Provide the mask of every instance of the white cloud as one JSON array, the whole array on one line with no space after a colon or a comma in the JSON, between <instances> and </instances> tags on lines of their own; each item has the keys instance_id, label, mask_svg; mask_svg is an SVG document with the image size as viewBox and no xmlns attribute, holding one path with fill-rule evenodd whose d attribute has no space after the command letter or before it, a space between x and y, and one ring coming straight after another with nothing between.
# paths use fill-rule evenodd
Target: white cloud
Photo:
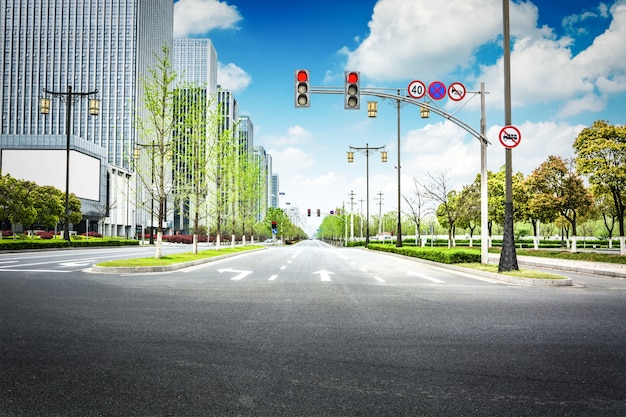
<instances>
[{"instance_id":1,"label":"white cloud","mask_svg":"<svg viewBox=\"0 0 626 417\"><path fill-rule=\"evenodd\" d=\"M192 35L201 35L216 29L238 29L237 24L242 18L236 7L217 0L180 0L174 4L174 37L184 37Z\"/></svg>"},{"instance_id":2,"label":"white cloud","mask_svg":"<svg viewBox=\"0 0 626 417\"><path fill-rule=\"evenodd\" d=\"M358 68L366 76L374 80L386 81L418 76L429 79L444 75L458 67L464 67L472 61L475 48L495 39L496 35L501 28L501 13L495 13L500 4L499 0L474 0L435 2L428 0L381 0L376 4L369 26L370 34L353 52L346 48L341 51L348 55L346 69Z\"/></svg>"},{"instance_id":3,"label":"white cloud","mask_svg":"<svg viewBox=\"0 0 626 417\"><path fill-rule=\"evenodd\" d=\"M499 106L503 101L503 62L501 56L496 62L484 62L477 73L472 74L470 69L476 62L476 53L483 48L491 48L502 40L502 2L498 0L451 0L444 2L433 2L429 0L378 0L369 24L370 33L354 51L345 46L340 52L347 56L346 69L359 69L370 81L379 82L420 78L429 81L446 78L451 74L467 74L476 81L474 86L467 86L471 90L477 90L479 82L484 81L490 94L487 98L488 105ZM573 39L568 36L559 38L551 27L538 27L538 9L532 2L510 3L511 30L513 49L511 57L513 106L518 107L566 101L561 108L554 111L561 117L569 117L586 112L597 112L603 109L608 96L626 91L626 49L623 45L626 34L626 0L617 0L610 9L602 2L593 12L567 17L563 22L571 28L582 25L590 19L612 18L610 27L585 50L574 57L572 51ZM479 105L477 100L468 107Z\"/></svg>"},{"instance_id":4,"label":"white cloud","mask_svg":"<svg viewBox=\"0 0 626 417\"><path fill-rule=\"evenodd\" d=\"M247 88L251 84L252 80L251 76L235 64L231 63L225 65L220 62L218 65L218 84L224 89L237 93L241 92Z\"/></svg>"},{"instance_id":5,"label":"white cloud","mask_svg":"<svg viewBox=\"0 0 626 417\"><path fill-rule=\"evenodd\" d=\"M288 128L287 134L280 136L265 136L261 138L261 142L269 146L277 147L290 145L290 146L307 143L310 141L312 136L310 132L298 125L296 125Z\"/></svg>"},{"instance_id":6,"label":"white cloud","mask_svg":"<svg viewBox=\"0 0 626 417\"><path fill-rule=\"evenodd\" d=\"M403 147L402 168L405 175L423 180L425 172L447 171L452 188L459 190L465 185L471 183L480 171L480 143L452 122L446 121L428 125L408 132ZM543 122L535 123L527 122L518 126L522 136L521 142L513 151L513 170L528 175L551 155L559 155L567 159L575 154L571 145L584 126L553 122ZM491 143L487 149L488 167L489 171L499 171L504 164L505 149L499 141L498 136L502 126L493 126L487 131L487 136Z\"/></svg>"}]
</instances>

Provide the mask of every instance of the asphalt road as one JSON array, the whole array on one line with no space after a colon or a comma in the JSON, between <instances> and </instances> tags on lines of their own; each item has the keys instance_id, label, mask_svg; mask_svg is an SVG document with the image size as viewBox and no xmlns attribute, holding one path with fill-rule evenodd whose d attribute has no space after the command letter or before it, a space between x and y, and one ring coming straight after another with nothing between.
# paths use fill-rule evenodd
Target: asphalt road
<instances>
[{"instance_id":1,"label":"asphalt road","mask_svg":"<svg viewBox=\"0 0 626 417\"><path fill-rule=\"evenodd\" d=\"M290 247L275 247L172 273L123 275L94 274L80 271L97 257L118 257L114 252L86 251L52 255L47 261L28 254L0 256L0 416L543 416L626 416L626 286L623 280L601 281L596 286L591 278L584 286L541 288L512 286L435 268L416 262L358 249L333 249L314 240Z\"/></svg>"}]
</instances>

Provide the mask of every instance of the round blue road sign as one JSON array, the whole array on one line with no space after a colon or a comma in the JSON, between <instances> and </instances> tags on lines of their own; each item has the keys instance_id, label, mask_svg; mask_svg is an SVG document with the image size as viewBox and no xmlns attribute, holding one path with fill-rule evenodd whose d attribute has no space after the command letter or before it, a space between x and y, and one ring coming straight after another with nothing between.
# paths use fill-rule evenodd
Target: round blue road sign
<instances>
[{"instance_id":1,"label":"round blue road sign","mask_svg":"<svg viewBox=\"0 0 626 417\"><path fill-rule=\"evenodd\" d=\"M447 93L446 87L443 83L439 81L435 81L430 84L428 89L428 93L431 98L435 100L439 100L445 97Z\"/></svg>"}]
</instances>

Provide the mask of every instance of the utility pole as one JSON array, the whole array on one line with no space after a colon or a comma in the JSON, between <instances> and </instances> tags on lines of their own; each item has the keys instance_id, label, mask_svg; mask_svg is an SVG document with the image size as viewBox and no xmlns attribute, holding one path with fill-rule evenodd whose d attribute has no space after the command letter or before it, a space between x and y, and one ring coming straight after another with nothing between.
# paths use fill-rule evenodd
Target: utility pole
<instances>
[{"instance_id":1,"label":"utility pole","mask_svg":"<svg viewBox=\"0 0 626 417\"><path fill-rule=\"evenodd\" d=\"M362 199L361 199L359 200L360 204L360 223L359 221L360 227L360 237L362 240L363 236L363 202L366 200Z\"/></svg>"},{"instance_id":2,"label":"utility pole","mask_svg":"<svg viewBox=\"0 0 626 417\"><path fill-rule=\"evenodd\" d=\"M379 215L378 234L381 235L382 233L382 211L383 199L384 199L382 191L378 191L380 192L376 194L379 196L375 199L378 200L379 210Z\"/></svg>"},{"instance_id":3,"label":"utility pole","mask_svg":"<svg viewBox=\"0 0 626 417\"><path fill-rule=\"evenodd\" d=\"M351 216L350 225L351 230L350 233L350 241L354 240L354 217L353 213L354 209L354 198L355 194L353 190L349 193L350 199L350 218Z\"/></svg>"}]
</instances>

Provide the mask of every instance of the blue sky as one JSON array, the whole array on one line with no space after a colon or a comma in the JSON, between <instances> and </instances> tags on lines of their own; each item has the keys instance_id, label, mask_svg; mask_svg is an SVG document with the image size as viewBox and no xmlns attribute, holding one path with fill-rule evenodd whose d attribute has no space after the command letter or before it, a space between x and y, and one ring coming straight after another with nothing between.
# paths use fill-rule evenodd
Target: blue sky
<instances>
[{"instance_id":1,"label":"blue sky","mask_svg":"<svg viewBox=\"0 0 626 417\"><path fill-rule=\"evenodd\" d=\"M461 102L444 99L435 104L479 131L480 99L475 93L485 81L486 101L489 170L497 171L504 163L505 152L497 137L504 123L504 87L502 63L502 0L319 0L314 2L267 0L180 0L175 3L175 37L209 37L217 49L220 66L218 78L223 87L232 90L240 105L240 113L250 116L255 126L254 144L262 146L273 155L275 173L280 176L281 204L299 207L313 230L320 220L306 217L306 210L327 212L350 201L349 193L354 190L357 213L366 194L366 156L357 153L353 164L348 164L345 156L349 146L386 146L390 160L384 165L377 154L370 156L370 212L377 211L376 193L383 192L383 212L397 211L397 121L394 103L373 97L361 97L361 111L344 110L341 95L312 95L309 109L294 109L294 69L309 69L313 86L342 87L344 70L361 71L361 88L406 89L410 81L462 83L469 92ZM513 150L513 169L527 175L550 155L573 157L572 144L579 131L599 119L624 125L626 117L626 0L595 1L591 0L538 0L510 3L512 46L512 122L522 133L520 145ZM433 114L429 119L420 119L418 106L403 106L401 112L401 154L402 194L412 195L414 178L428 184L427 173L445 172L451 186L457 189L472 182L480 168L480 142L453 124ZM368 119L366 109L368 100L378 100L378 118Z\"/></svg>"}]
</instances>

